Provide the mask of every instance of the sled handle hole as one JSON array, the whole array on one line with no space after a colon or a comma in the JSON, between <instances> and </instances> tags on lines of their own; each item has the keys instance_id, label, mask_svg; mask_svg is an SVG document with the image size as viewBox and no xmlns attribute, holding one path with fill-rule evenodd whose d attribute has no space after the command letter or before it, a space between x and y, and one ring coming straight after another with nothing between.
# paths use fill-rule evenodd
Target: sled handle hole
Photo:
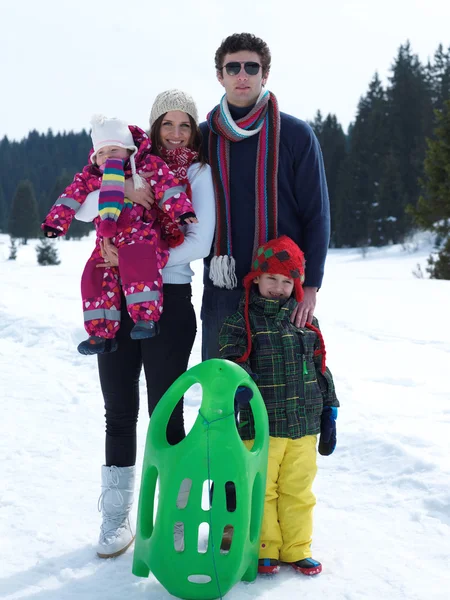
<instances>
[{"instance_id":1,"label":"sled handle hole","mask_svg":"<svg viewBox=\"0 0 450 600\"><path fill-rule=\"evenodd\" d=\"M198 531L198 542L197 547L198 553L203 554L207 553L208 547L209 534L210 528L209 523L205 522L201 522L199 526Z\"/></svg>"},{"instance_id":2,"label":"sled handle hole","mask_svg":"<svg viewBox=\"0 0 450 600\"><path fill-rule=\"evenodd\" d=\"M190 493L192 486L192 479L188 478L184 478L181 482L177 497L176 504L177 508L182 509L186 508L189 498Z\"/></svg>"},{"instance_id":3,"label":"sled handle hole","mask_svg":"<svg viewBox=\"0 0 450 600\"><path fill-rule=\"evenodd\" d=\"M174 539L174 548L176 552L183 552L185 548L184 529L184 522L176 522L174 525L174 529L173 533Z\"/></svg>"}]
</instances>

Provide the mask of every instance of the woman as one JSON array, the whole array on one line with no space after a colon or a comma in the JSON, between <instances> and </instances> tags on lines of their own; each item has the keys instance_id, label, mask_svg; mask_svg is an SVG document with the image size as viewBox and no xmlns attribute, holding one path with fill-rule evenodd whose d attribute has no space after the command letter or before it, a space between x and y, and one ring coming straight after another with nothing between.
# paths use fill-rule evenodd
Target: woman
<instances>
[{"instance_id":1,"label":"woman","mask_svg":"<svg viewBox=\"0 0 450 600\"><path fill-rule=\"evenodd\" d=\"M136 429L139 406L139 378L142 366L146 377L148 408L150 417L161 396L186 369L196 333L196 318L191 299L191 280L193 274L189 262L209 255L214 233L215 221L214 194L210 168L203 160L201 150L201 135L198 125L198 114L193 98L180 90L169 90L158 95L152 107L150 119L152 152L161 156L186 188L199 222L184 226L185 240L181 246L171 249L169 260L162 273L163 278L164 308L160 321L160 334L153 339L133 340L129 336L133 323L123 302L121 326L117 336L118 348L115 352L98 356L99 376L105 404L106 426L105 464L102 468L102 492L99 504L103 517L97 553L103 559L124 553L135 538L128 520L133 501L136 454ZM175 444L185 438L182 398L172 415L167 428L168 443ZM153 200L148 186L144 192L130 188L124 191L132 201L150 208ZM104 266L117 266L117 250L108 242L103 246Z\"/></svg>"}]
</instances>

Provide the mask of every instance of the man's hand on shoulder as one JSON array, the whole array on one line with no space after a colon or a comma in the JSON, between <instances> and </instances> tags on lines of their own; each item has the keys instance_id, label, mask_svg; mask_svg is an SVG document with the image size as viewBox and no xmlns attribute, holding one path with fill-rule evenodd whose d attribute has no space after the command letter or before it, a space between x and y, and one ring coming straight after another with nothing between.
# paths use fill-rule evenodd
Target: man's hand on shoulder
<instances>
[{"instance_id":1,"label":"man's hand on shoulder","mask_svg":"<svg viewBox=\"0 0 450 600\"><path fill-rule=\"evenodd\" d=\"M304 327L306 322L311 323L313 318L316 304L317 287L304 287L304 297L303 301L296 306L291 315L291 322L297 327Z\"/></svg>"}]
</instances>

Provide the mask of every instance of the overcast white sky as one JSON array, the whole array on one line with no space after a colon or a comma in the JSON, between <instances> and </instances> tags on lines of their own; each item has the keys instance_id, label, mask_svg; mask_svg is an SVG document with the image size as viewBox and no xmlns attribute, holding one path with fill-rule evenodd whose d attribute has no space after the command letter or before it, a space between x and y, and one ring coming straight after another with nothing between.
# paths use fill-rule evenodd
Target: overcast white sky
<instances>
[{"instance_id":1,"label":"overcast white sky","mask_svg":"<svg viewBox=\"0 0 450 600\"><path fill-rule=\"evenodd\" d=\"M312 119L317 110L335 113L345 129L353 119L359 97L366 92L368 83L377 69L384 82L399 46L408 39L423 62L432 57L439 43L450 46L450 2L446 0L106 0L19 0L13 4L10 0L0 0L0 138L22 139L31 129L61 131L88 129L91 115L98 112L117 117L146 128L151 105L157 93L172 87L180 87L195 96L202 119L219 100L223 89L215 79L214 54L222 39L235 32L249 31L265 39L272 51L272 70L267 87L277 95L282 110L304 119Z\"/></svg>"}]
</instances>

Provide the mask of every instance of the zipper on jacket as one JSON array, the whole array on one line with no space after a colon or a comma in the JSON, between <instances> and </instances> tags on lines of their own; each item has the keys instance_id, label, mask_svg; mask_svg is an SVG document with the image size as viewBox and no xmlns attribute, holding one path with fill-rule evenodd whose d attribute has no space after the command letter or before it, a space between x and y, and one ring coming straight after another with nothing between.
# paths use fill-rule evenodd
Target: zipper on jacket
<instances>
[{"instance_id":1,"label":"zipper on jacket","mask_svg":"<svg viewBox=\"0 0 450 600\"><path fill-rule=\"evenodd\" d=\"M303 399L306 403L306 394L305 377L308 373L306 357L305 350L305 346L303 338L303 333L301 330L298 338L300 343L301 349L301 353L300 357L302 362L301 376L302 382Z\"/></svg>"},{"instance_id":2,"label":"zipper on jacket","mask_svg":"<svg viewBox=\"0 0 450 600\"><path fill-rule=\"evenodd\" d=\"M308 375L308 371L306 357L305 355L302 355L303 359L303 375Z\"/></svg>"}]
</instances>

